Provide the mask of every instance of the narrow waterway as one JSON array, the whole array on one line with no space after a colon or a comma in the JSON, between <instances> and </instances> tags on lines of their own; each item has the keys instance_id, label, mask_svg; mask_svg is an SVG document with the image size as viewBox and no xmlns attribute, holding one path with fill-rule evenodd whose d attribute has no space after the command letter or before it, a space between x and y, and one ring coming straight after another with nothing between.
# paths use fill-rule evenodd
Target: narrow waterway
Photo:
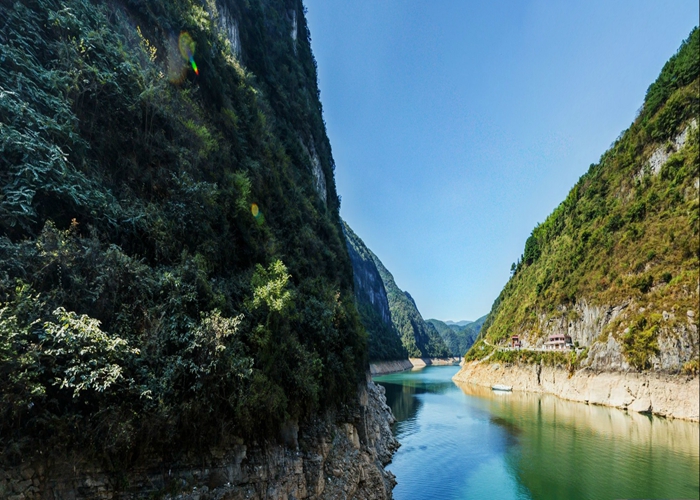
<instances>
[{"instance_id":1,"label":"narrow waterway","mask_svg":"<svg viewBox=\"0 0 700 500\"><path fill-rule=\"evenodd\" d=\"M453 383L451 378L459 369L455 366L426 368L376 377L376 381L386 388L387 400L397 420L393 431L402 445L388 468L395 474L398 482L393 494L396 500L449 499L558 499L700 498L700 431L697 423L651 417L610 408L564 401L553 396L524 393L497 393L488 389Z\"/></svg>"}]
</instances>

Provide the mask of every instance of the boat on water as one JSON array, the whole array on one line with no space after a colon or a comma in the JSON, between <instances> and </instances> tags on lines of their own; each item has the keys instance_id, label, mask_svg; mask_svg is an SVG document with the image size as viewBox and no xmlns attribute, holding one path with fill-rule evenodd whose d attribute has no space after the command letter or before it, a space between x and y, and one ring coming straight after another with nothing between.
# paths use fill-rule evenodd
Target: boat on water
<instances>
[{"instance_id":1,"label":"boat on water","mask_svg":"<svg viewBox=\"0 0 700 500\"><path fill-rule=\"evenodd\" d=\"M512 386L503 385L499 384L496 384L491 387L493 391L497 391L508 392L512 391Z\"/></svg>"}]
</instances>

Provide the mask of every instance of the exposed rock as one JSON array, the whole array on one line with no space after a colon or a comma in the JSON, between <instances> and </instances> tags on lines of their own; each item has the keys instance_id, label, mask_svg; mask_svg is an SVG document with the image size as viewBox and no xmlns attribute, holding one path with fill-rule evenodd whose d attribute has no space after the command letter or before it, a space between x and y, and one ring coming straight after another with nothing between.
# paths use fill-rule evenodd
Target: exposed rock
<instances>
[{"instance_id":1,"label":"exposed rock","mask_svg":"<svg viewBox=\"0 0 700 500\"><path fill-rule=\"evenodd\" d=\"M327 192L326 177L323 170L319 156L316 150L315 144L314 144L312 139L309 147L302 141L300 141L302 147L308 156L311 165L312 173L314 177L314 186L318 195L325 206L327 203Z\"/></svg>"},{"instance_id":2,"label":"exposed rock","mask_svg":"<svg viewBox=\"0 0 700 500\"><path fill-rule=\"evenodd\" d=\"M392 498L391 492L396 482L392 474L384 470L399 445L390 431L394 418L386 402L384 389L368 379L366 386L359 387L359 405L348 415L319 419L303 429L298 429L298 447L271 444L261 447L237 446L228 450L212 450L210 463L202 464L196 460L171 464L155 463L145 469L131 471L119 479L75 457L48 463L25 464L14 469L0 470L0 498L85 499L117 497L127 499L159 497L174 500L267 499L271 500L312 499L334 499L385 500Z\"/></svg>"},{"instance_id":3,"label":"exposed rock","mask_svg":"<svg viewBox=\"0 0 700 500\"><path fill-rule=\"evenodd\" d=\"M370 364L370 371L371 375L379 375L393 373L402 371L407 370L413 368L413 364L410 360L406 359L405 360L387 361L381 361L375 362Z\"/></svg>"},{"instance_id":4,"label":"exposed rock","mask_svg":"<svg viewBox=\"0 0 700 500\"><path fill-rule=\"evenodd\" d=\"M458 374L453 377L455 381L489 387L495 384L511 385L514 390L553 394L564 399L594 404L617 407L639 412L652 412L658 415L694 421L698 421L700 417L700 379L696 376L692 377L652 372L637 373L633 372L598 372L588 369L583 369L571 374L565 369L547 366L516 364L503 369L495 370L493 364L478 361L465 364Z\"/></svg>"},{"instance_id":5,"label":"exposed rock","mask_svg":"<svg viewBox=\"0 0 700 500\"><path fill-rule=\"evenodd\" d=\"M218 17L216 16L219 26L225 35L231 46L232 51L239 59L241 55L241 50L240 31L238 27L238 23L225 4L221 2L217 2Z\"/></svg>"},{"instance_id":6,"label":"exposed rock","mask_svg":"<svg viewBox=\"0 0 700 500\"><path fill-rule=\"evenodd\" d=\"M628 327L620 327L617 332L609 327L616 320L628 321L636 315L655 311L653 303L641 308L632 298L615 305L591 305L584 299L580 299L574 305L560 308L554 316L539 313L536 327L531 330L519 332L524 348L542 348L548 335L561 334L570 336L573 342L583 348L589 347L588 356L581 362L582 366L598 371L626 371L631 368L622 348L622 337L629 331ZM654 370L670 373L676 373L682 370L683 365L698 356L698 328L694 318L695 312L691 310L686 323L676 321L676 315L662 310L657 340L658 352L650 356L650 363Z\"/></svg>"},{"instance_id":7,"label":"exposed rock","mask_svg":"<svg viewBox=\"0 0 700 500\"><path fill-rule=\"evenodd\" d=\"M690 131L697 127L697 122L694 118L685 129L674 138L672 142L657 147L652 153L646 165L636 174L635 178L640 179L646 174L657 175L663 166L672 154L682 149L685 145Z\"/></svg>"}]
</instances>

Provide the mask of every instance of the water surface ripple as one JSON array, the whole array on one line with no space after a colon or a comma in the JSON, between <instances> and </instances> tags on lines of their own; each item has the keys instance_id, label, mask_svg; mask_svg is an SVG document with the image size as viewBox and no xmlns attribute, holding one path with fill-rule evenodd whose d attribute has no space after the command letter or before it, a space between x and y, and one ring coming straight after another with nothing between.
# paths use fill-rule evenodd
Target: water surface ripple
<instances>
[{"instance_id":1,"label":"water surface ripple","mask_svg":"<svg viewBox=\"0 0 700 500\"><path fill-rule=\"evenodd\" d=\"M647 416L609 408L564 401L553 396L524 393L497 393L488 389L453 383L451 378L459 368L447 366L426 368L377 377L376 381L386 388L387 398L397 420L393 431L402 445L388 468L396 475L398 482L393 494L396 500L421 499L518 499L547 500L551 499L700 498L699 424Z\"/></svg>"}]
</instances>

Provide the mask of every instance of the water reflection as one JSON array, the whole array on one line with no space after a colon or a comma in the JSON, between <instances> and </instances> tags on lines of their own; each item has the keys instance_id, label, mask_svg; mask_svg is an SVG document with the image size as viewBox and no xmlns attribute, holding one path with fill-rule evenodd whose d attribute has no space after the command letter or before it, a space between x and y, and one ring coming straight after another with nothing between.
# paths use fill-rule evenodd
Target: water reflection
<instances>
[{"instance_id":1,"label":"water reflection","mask_svg":"<svg viewBox=\"0 0 700 500\"><path fill-rule=\"evenodd\" d=\"M398 423L414 419L421 405L421 400L417 395L429 393L441 394L454 389L454 384L441 378L426 376L426 371L420 368L409 371L382 376L376 378L386 390L387 403L391 408Z\"/></svg>"},{"instance_id":2,"label":"water reflection","mask_svg":"<svg viewBox=\"0 0 700 500\"><path fill-rule=\"evenodd\" d=\"M457 367L430 367L376 378L386 388L388 402L398 420L394 430L402 445L389 468L397 477L399 483L394 492L395 499L443 498L447 499L484 498L514 499L697 498L700 486L699 469L700 430L697 424L663 419L602 407L564 401L553 396L522 393L497 393L487 389L460 383L459 387L450 380Z\"/></svg>"},{"instance_id":3,"label":"water reflection","mask_svg":"<svg viewBox=\"0 0 700 500\"><path fill-rule=\"evenodd\" d=\"M670 498L698 498L700 483L700 461L699 456L700 430L697 424L653 417L633 412L629 413L611 408L568 402L550 395L513 392L504 397L496 394L489 389L458 383L472 407L490 412L492 422L518 438L518 458L515 466L520 481L537 499L576 498Z\"/></svg>"}]
</instances>

